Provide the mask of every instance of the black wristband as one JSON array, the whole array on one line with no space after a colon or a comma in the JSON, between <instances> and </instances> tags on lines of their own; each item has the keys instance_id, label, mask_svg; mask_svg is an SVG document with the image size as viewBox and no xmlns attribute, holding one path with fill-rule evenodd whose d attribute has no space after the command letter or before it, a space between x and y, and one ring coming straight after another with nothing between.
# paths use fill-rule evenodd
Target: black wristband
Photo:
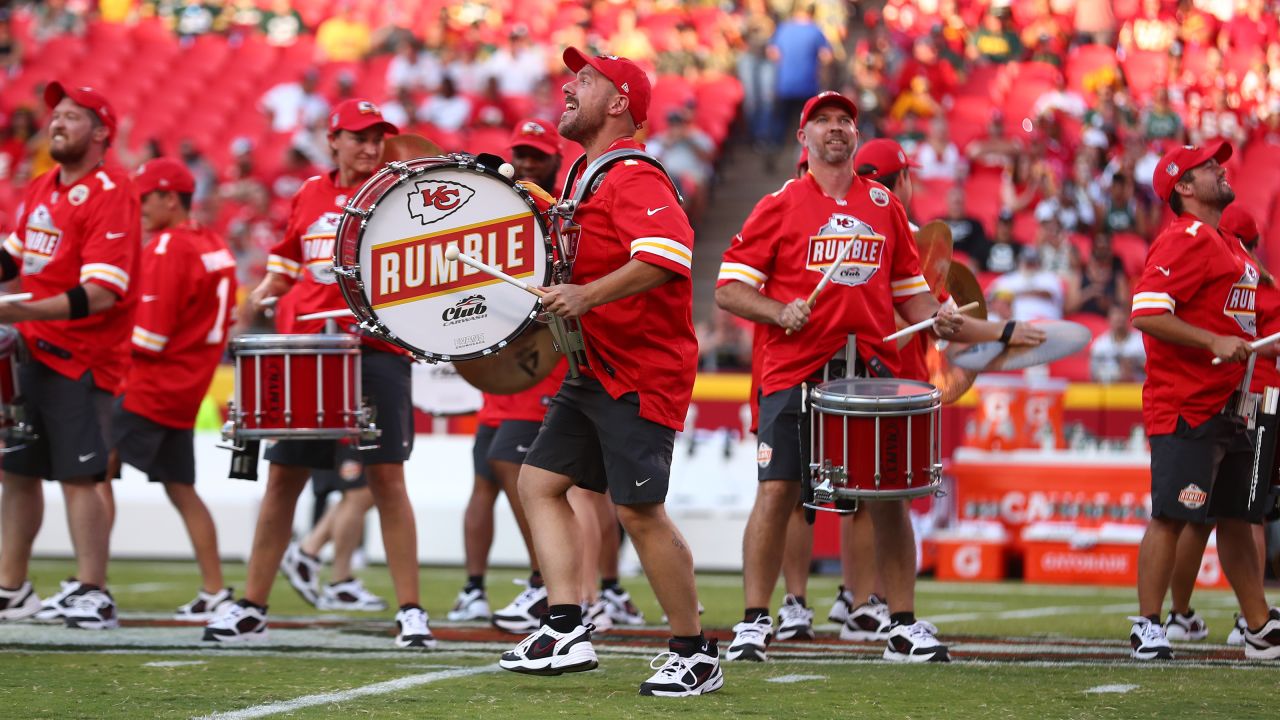
<instances>
[{"instance_id":1,"label":"black wristband","mask_svg":"<svg viewBox=\"0 0 1280 720\"><path fill-rule=\"evenodd\" d=\"M8 281L18 276L20 269L15 260L7 251L0 250L0 281Z\"/></svg>"},{"instance_id":2,"label":"black wristband","mask_svg":"<svg viewBox=\"0 0 1280 720\"><path fill-rule=\"evenodd\" d=\"M87 317L89 314L89 300L86 289L83 285L78 285L65 292L69 302L69 319L75 320Z\"/></svg>"},{"instance_id":3,"label":"black wristband","mask_svg":"<svg viewBox=\"0 0 1280 720\"><path fill-rule=\"evenodd\" d=\"M1011 341L1014 331L1016 323L1015 321L1008 321L1005 325L999 340L1003 344L1007 345Z\"/></svg>"}]
</instances>

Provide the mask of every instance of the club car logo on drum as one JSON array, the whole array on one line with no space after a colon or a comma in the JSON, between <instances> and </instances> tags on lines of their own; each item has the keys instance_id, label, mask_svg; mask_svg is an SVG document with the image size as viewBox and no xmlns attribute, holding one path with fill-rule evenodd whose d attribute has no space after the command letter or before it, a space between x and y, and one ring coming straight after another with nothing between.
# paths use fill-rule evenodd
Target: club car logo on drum
<instances>
[{"instance_id":1,"label":"club car logo on drum","mask_svg":"<svg viewBox=\"0 0 1280 720\"><path fill-rule=\"evenodd\" d=\"M880 268L884 246L884 239L858 239L856 235L870 235L875 232L869 225L855 217L842 214L833 214L816 235L810 237L806 263L807 269L823 274L839 256L841 248L847 243L853 242L839 270L832 276L832 281L843 285L854 286L863 284L870 280Z\"/></svg>"},{"instance_id":2,"label":"club car logo on drum","mask_svg":"<svg viewBox=\"0 0 1280 720\"><path fill-rule=\"evenodd\" d=\"M410 216L418 220L425 226L435 223L449 216L461 208L474 196L475 192L471 187L455 182L439 180L424 180L415 184L416 190L408 195L408 209Z\"/></svg>"},{"instance_id":3,"label":"club car logo on drum","mask_svg":"<svg viewBox=\"0 0 1280 720\"><path fill-rule=\"evenodd\" d=\"M1190 509L1195 510L1204 506L1208 499L1208 494L1196 484L1192 483L1183 488L1178 495L1178 499L1181 504Z\"/></svg>"},{"instance_id":4,"label":"club car logo on drum","mask_svg":"<svg viewBox=\"0 0 1280 720\"><path fill-rule=\"evenodd\" d=\"M1259 274L1253 266L1246 263L1244 273L1231 289L1224 307L1223 313L1237 322L1241 329L1251 335L1257 335L1255 305Z\"/></svg>"},{"instance_id":5,"label":"club car logo on drum","mask_svg":"<svg viewBox=\"0 0 1280 720\"><path fill-rule=\"evenodd\" d=\"M454 305L444 310L442 317L445 327L483 318L487 312L486 299L483 295L477 294L462 298Z\"/></svg>"}]
</instances>

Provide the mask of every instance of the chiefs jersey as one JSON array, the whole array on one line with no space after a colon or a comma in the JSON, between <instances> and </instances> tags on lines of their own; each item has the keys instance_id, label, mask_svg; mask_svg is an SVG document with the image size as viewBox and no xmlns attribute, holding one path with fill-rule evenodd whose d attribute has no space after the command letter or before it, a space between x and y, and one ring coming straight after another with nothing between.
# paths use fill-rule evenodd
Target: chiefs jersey
<instances>
[{"instance_id":1,"label":"chiefs jersey","mask_svg":"<svg viewBox=\"0 0 1280 720\"><path fill-rule=\"evenodd\" d=\"M541 422L544 418L551 399L558 391L568 370L567 359L562 359L547 377L528 390L513 394L506 395L484 394L484 404L481 414L481 423L495 425L508 420Z\"/></svg>"},{"instance_id":2,"label":"chiefs jersey","mask_svg":"<svg viewBox=\"0 0 1280 720\"><path fill-rule=\"evenodd\" d=\"M1256 307L1259 337L1265 337L1280 331L1280 289L1273 284L1260 281L1257 292ZM1260 394L1267 386L1280 388L1280 358L1259 354L1256 360L1250 390Z\"/></svg>"},{"instance_id":3,"label":"chiefs jersey","mask_svg":"<svg viewBox=\"0 0 1280 720\"><path fill-rule=\"evenodd\" d=\"M267 270L297 280L296 284L290 291L289 313L277 308L277 330L282 333L318 333L324 331L326 320L298 321L298 316L346 308L346 303L336 282L333 270L337 229L349 196L357 189L336 186L336 171L308 179L294 197L284 238L270 250ZM376 349L403 354L402 350L384 341L361 334L364 344ZM336 322L344 332L358 334L354 319Z\"/></svg>"},{"instance_id":4,"label":"chiefs jersey","mask_svg":"<svg viewBox=\"0 0 1280 720\"><path fill-rule=\"evenodd\" d=\"M221 236L190 222L158 232L143 252L138 309L132 334L133 362L123 387L125 409L163 425L181 429L191 428L226 345L236 299L236 261Z\"/></svg>"},{"instance_id":5,"label":"chiefs jersey","mask_svg":"<svg viewBox=\"0 0 1280 720\"><path fill-rule=\"evenodd\" d=\"M1185 213L1167 226L1153 242L1133 298L1132 317L1172 313L1188 324L1218 335L1254 339L1256 335L1256 294L1259 278L1257 269L1233 237L1229 242L1216 229ZM1173 433L1179 416L1196 427L1221 410L1241 381L1245 367L1241 362L1212 366L1213 354L1206 350L1177 345L1144 334L1147 379L1143 388L1143 415L1148 435Z\"/></svg>"},{"instance_id":6,"label":"chiefs jersey","mask_svg":"<svg viewBox=\"0 0 1280 720\"><path fill-rule=\"evenodd\" d=\"M38 300L64 293L77 285L93 283L107 289L119 298L109 310L76 320L20 322L16 325L33 357L66 377L78 379L91 370L96 386L114 393L127 368L127 354L118 351L127 346L136 302L130 285L136 275L141 234L139 202L127 173L117 165L105 164L68 186L61 184L57 167L33 181L26 190L18 215L16 231L7 238L3 247L21 267L21 288Z\"/></svg>"},{"instance_id":7,"label":"chiefs jersey","mask_svg":"<svg viewBox=\"0 0 1280 720\"><path fill-rule=\"evenodd\" d=\"M641 418L678 430L682 429L691 397L699 351L692 321L692 294L691 271L693 231L670 183L660 170L643 161L622 159L609 169L600 185L577 209L572 220L581 227L571 282L582 286L608 275L634 259L668 270L675 275L658 287L595 307L580 318L590 367L584 372L597 378L614 399L632 391L638 393ZM616 140L607 150L643 147L630 138Z\"/></svg>"},{"instance_id":8,"label":"chiefs jersey","mask_svg":"<svg viewBox=\"0 0 1280 720\"><path fill-rule=\"evenodd\" d=\"M845 244L856 234L879 234L884 240L853 240L846 259L818 299L806 327L789 337L778 325L761 326L766 336L762 350L761 385L765 395L797 385L812 376L846 344L849 333L856 333L860 357L879 357L896 375L901 369L896 343L884 343L881 338L895 331L894 306L917 294L928 292L903 205L880 184L855 176L846 196L838 199L827 196L810 173L761 199L724 254L717 285L740 281L783 303L808 297Z\"/></svg>"}]
</instances>

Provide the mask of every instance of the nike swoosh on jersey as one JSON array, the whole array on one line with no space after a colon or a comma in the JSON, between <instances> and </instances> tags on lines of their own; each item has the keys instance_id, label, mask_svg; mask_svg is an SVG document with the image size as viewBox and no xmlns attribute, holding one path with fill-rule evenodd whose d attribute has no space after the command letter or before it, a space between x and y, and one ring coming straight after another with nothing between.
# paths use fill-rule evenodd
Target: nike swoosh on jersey
<instances>
[{"instance_id":1,"label":"nike swoosh on jersey","mask_svg":"<svg viewBox=\"0 0 1280 720\"><path fill-rule=\"evenodd\" d=\"M647 209L646 211L648 216L652 216L661 211L665 209L670 206L664 206L654 209Z\"/></svg>"},{"instance_id":2,"label":"nike swoosh on jersey","mask_svg":"<svg viewBox=\"0 0 1280 720\"><path fill-rule=\"evenodd\" d=\"M1168 277L1171 271L1158 265L1154 267L1165 276Z\"/></svg>"},{"instance_id":3,"label":"nike swoosh on jersey","mask_svg":"<svg viewBox=\"0 0 1280 720\"><path fill-rule=\"evenodd\" d=\"M640 487L646 484L653 478L650 477L648 478L647 478L643 481L636 481L635 484L636 487Z\"/></svg>"},{"instance_id":4,"label":"nike swoosh on jersey","mask_svg":"<svg viewBox=\"0 0 1280 720\"><path fill-rule=\"evenodd\" d=\"M128 234L125 232L117 232L115 233L111 232L107 232L104 236L108 239L116 239L121 238L126 236Z\"/></svg>"},{"instance_id":5,"label":"nike swoosh on jersey","mask_svg":"<svg viewBox=\"0 0 1280 720\"><path fill-rule=\"evenodd\" d=\"M148 302L152 302L160 298L158 295L143 295L141 298L141 302L145 303Z\"/></svg>"}]
</instances>

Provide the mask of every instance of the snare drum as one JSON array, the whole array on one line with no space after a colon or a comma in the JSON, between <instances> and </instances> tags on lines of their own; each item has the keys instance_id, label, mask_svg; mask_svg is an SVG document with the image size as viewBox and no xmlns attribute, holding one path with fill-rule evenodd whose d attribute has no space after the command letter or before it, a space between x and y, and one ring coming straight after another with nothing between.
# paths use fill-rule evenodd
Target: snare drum
<instances>
[{"instance_id":1,"label":"snare drum","mask_svg":"<svg viewBox=\"0 0 1280 720\"><path fill-rule=\"evenodd\" d=\"M19 376L19 358L22 341L20 333L10 326L0 326L0 427L11 427L14 423L13 411L16 398L20 395Z\"/></svg>"},{"instance_id":2,"label":"snare drum","mask_svg":"<svg viewBox=\"0 0 1280 720\"><path fill-rule=\"evenodd\" d=\"M229 342L235 361L234 396L228 408L228 418L223 430L224 438L235 442L262 439L369 439L378 435L362 402L360 338L351 335L325 334L289 335L268 334L243 336Z\"/></svg>"},{"instance_id":3,"label":"snare drum","mask_svg":"<svg viewBox=\"0 0 1280 720\"><path fill-rule=\"evenodd\" d=\"M876 378L847 378L824 383L810 391L812 478L815 503L824 504L839 499L880 499L911 498L936 493L941 479L940 446L941 392L931 385L918 381Z\"/></svg>"},{"instance_id":4,"label":"snare drum","mask_svg":"<svg viewBox=\"0 0 1280 720\"><path fill-rule=\"evenodd\" d=\"M430 362L471 360L495 354L536 324L538 297L458 262L444 259L449 245L532 285L547 285L551 276L551 251L546 224L529 192L509 179L463 155L391 163L362 186L349 203L337 231L335 273L347 303L364 328Z\"/></svg>"}]
</instances>

